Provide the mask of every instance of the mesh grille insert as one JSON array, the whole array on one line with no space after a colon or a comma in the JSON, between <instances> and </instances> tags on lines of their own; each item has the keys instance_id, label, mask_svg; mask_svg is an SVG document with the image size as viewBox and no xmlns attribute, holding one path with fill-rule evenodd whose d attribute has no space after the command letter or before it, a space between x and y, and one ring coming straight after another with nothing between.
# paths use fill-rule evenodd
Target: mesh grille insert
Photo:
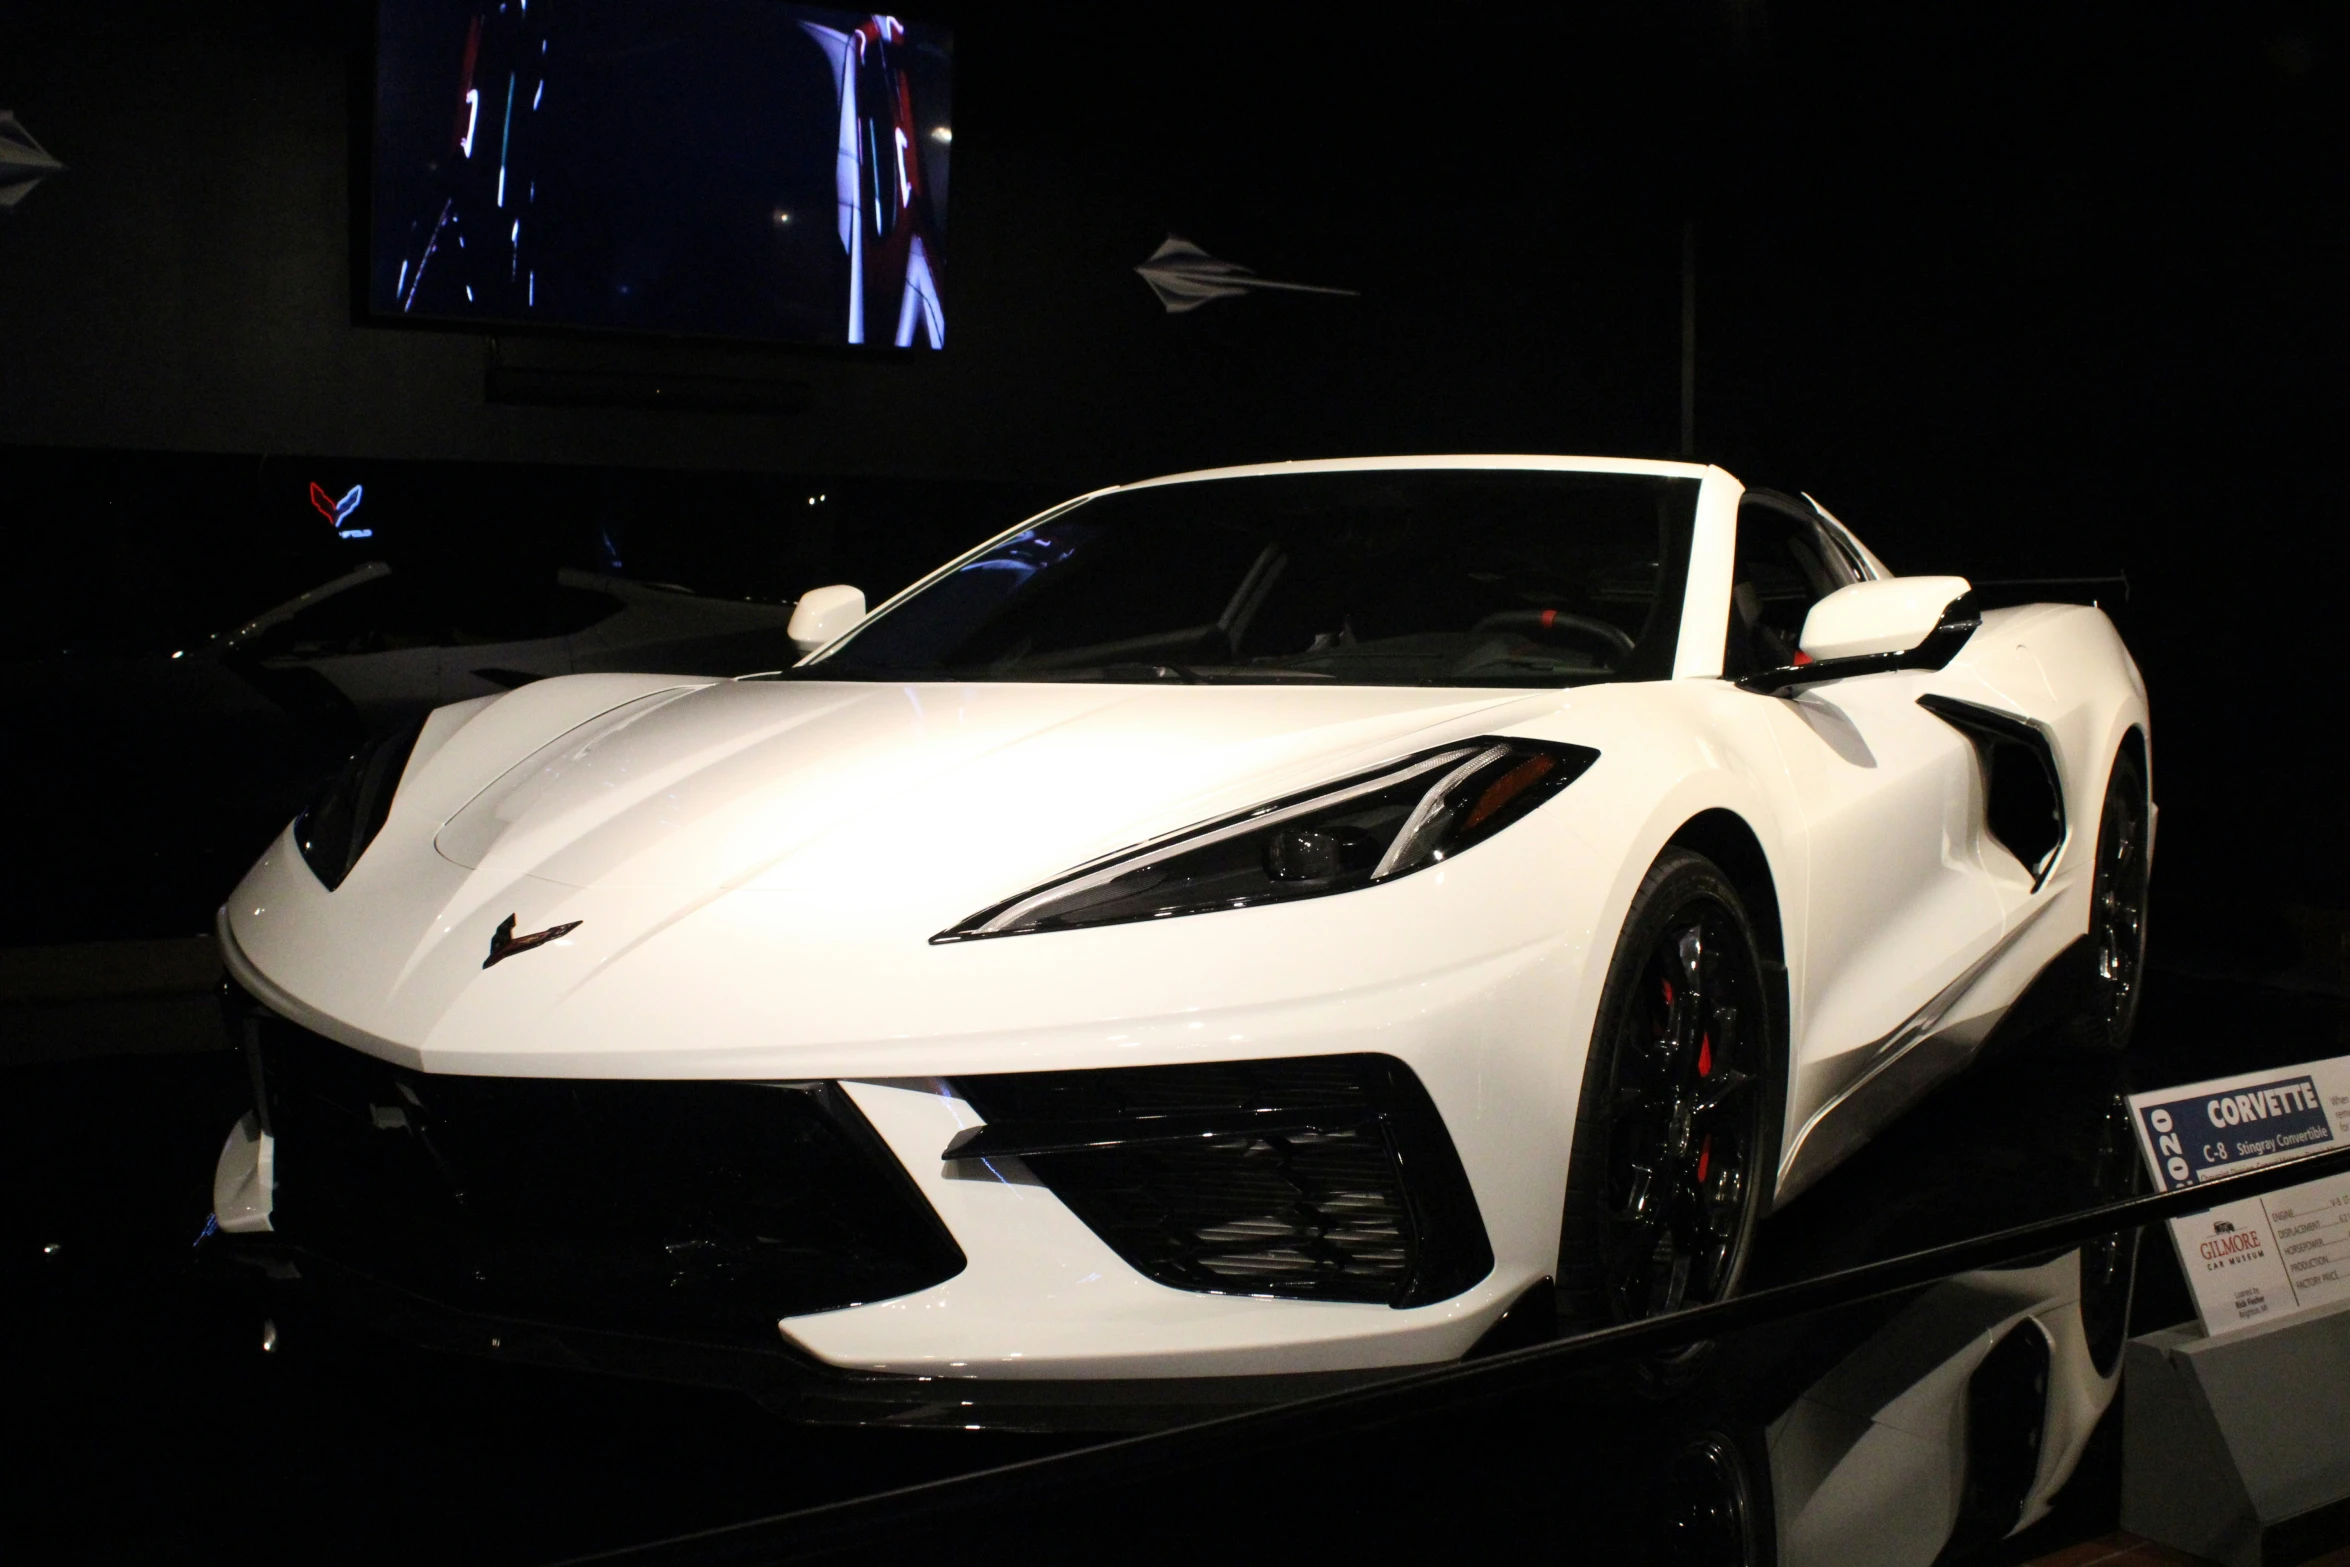
<instances>
[{"instance_id":1,"label":"mesh grille insert","mask_svg":"<svg viewBox=\"0 0 2350 1567\"><path fill-rule=\"evenodd\" d=\"M1385 1056L1351 1055L1187 1066L958 1078L956 1088L989 1122L976 1139L953 1150L962 1157L1017 1157L1126 1261L1161 1284L1208 1292L1417 1305L1459 1294L1492 1268L1491 1251L1458 1157L1427 1093L1402 1063Z\"/></svg>"},{"instance_id":2,"label":"mesh grille insert","mask_svg":"<svg viewBox=\"0 0 2350 1567\"><path fill-rule=\"evenodd\" d=\"M264 1014L259 1046L277 1155L276 1234L366 1275L460 1307L605 1327L772 1345L779 1317L909 1294L960 1272L964 1256L903 1171L836 1085L486 1078L413 1072L331 1042Z\"/></svg>"}]
</instances>

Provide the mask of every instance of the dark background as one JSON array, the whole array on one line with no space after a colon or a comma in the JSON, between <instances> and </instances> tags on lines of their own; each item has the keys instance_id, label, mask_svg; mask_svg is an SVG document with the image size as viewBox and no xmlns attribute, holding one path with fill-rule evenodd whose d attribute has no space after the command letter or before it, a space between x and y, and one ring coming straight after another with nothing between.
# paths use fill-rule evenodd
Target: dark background
<instances>
[{"instance_id":1,"label":"dark background","mask_svg":"<svg viewBox=\"0 0 2350 1567\"><path fill-rule=\"evenodd\" d=\"M486 337L362 324L354 305L354 173L363 167L369 8L232 1L200 8L0 4L0 100L66 165L0 223L0 512L10 573L8 652L228 623L334 543L301 497L365 479L389 540L592 558L615 520L649 574L765 597L848 576L878 593L1050 494L1170 469L1291 456L1460 450L1667 453L1677 448L1683 225L1696 226L1699 453L1747 479L1815 493L1898 568L2002 576L2127 570L2123 623L2152 688L2163 833L2156 951L2176 962L2290 966L2346 902L2337 748L2342 530L2328 489L2345 256L2342 13L2321 5L1892 7L1742 0L1421 9L931 7L957 35L956 191L945 354L866 356L641 339ZM691 373L782 389L770 413L524 406L486 400L492 364L654 376ZM1169 317L1131 269L1170 231L1274 278L1360 289L1359 300L1263 294Z\"/></svg>"}]
</instances>

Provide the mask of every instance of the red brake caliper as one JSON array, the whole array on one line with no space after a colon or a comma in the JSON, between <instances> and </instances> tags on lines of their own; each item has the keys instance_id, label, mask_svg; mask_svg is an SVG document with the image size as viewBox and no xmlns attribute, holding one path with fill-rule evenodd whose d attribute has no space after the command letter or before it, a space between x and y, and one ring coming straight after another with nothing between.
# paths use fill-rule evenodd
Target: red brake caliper
<instances>
[{"instance_id":1,"label":"red brake caliper","mask_svg":"<svg viewBox=\"0 0 2350 1567\"><path fill-rule=\"evenodd\" d=\"M1696 1181L1702 1188L1709 1174L1712 1137L1709 1132L1702 1144L1696 1171ZM1697 1068L1700 1077L1710 1077L1713 1063L1709 1034L1702 1036Z\"/></svg>"}]
</instances>

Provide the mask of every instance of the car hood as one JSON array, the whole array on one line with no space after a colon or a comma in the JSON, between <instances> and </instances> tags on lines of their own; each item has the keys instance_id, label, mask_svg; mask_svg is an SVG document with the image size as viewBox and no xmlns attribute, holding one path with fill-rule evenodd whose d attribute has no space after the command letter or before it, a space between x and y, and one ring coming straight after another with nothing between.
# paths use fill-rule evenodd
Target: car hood
<instances>
[{"instance_id":1,"label":"car hood","mask_svg":"<svg viewBox=\"0 0 2350 1567\"><path fill-rule=\"evenodd\" d=\"M1573 694L1346 687L1207 687L1056 684L893 685L792 680L680 685L649 676L568 676L434 716L378 837L331 894L307 872L288 835L252 870L222 913L233 969L276 1007L343 1042L437 1070L726 1072L804 1043L977 1027L990 1009L1030 1019L1096 1004L1055 981L1067 947L1016 942L931 947L929 937L1062 871L1155 836L1426 747L1551 713ZM521 955L486 964L500 932L556 932ZM680 998L708 1000L681 1031Z\"/></svg>"},{"instance_id":2,"label":"car hood","mask_svg":"<svg viewBox=\"0 0 2350 1567\"><path fill-rule=\"evenodd\" d=\"M1514 696L1351 686L1214 688L1079 684L892 685L791 681L734 683L649 693L589 719L509 767L439 826L432 843L442 859L495 883L525 877L566 887L699 893L740 889L838 895L850 884L896 886L901 896L949 882L988 902L1100 854L1409 749L1425 734L1436 744Z\"/></svg>"}]
</instances>

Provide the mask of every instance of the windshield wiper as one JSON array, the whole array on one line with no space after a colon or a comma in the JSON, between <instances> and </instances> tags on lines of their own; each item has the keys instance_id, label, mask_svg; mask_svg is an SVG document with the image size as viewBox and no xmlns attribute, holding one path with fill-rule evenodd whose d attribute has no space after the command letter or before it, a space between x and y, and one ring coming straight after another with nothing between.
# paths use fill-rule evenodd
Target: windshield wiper
<instances>
[{"instance_id":1,"label":"windshield wiper","mask_svg":"<svg viewBox=\"0 0 2350 1567\"><path fill-rule=\"evenodd\" d=\"M1175 681L1187 684L1224 685L1268 683L1329 682L1337 677L1324 672L1251 665L1215 666L1205 669L1192 666L1159 662L1121 663L1098 666L1083 673L1088 676L1116 681L1140 678L1158 682Z\"/></svg>"},{"instance_id":2,"label":"windshield wiper","mask_svg":"<svg viewBox=\"0 0 2350 1567\"><path fill-rule=\"evenodd\" d=\"M1098 665L1065 667L1042 670L1014 667L1004 668L866 667L834 672L822 664L799 666L746 678L782 680L787 679L935 682L950 683L975 682L1004 683L1038 682L1175 683L1190 685L1331 682L1337 677L1320 671L1250 666L1217 667L1205 670L1187 665L1150 661L1130 661Z\"/></svg>"},{"instance_id":3,"label":"windshield wiper","mask_svg":"<svg viewBox=\"0 0 2350 1567\"><path fill-rule=\"evenodd\" d=\"M1088 672L1106 681L1122 683L1139 679L1160 682L1173 681L1189 685L1206 684L1206 677L1188 666L1161 662L1120 662L1096 666Z\"/></svg>"}]
</instances>

